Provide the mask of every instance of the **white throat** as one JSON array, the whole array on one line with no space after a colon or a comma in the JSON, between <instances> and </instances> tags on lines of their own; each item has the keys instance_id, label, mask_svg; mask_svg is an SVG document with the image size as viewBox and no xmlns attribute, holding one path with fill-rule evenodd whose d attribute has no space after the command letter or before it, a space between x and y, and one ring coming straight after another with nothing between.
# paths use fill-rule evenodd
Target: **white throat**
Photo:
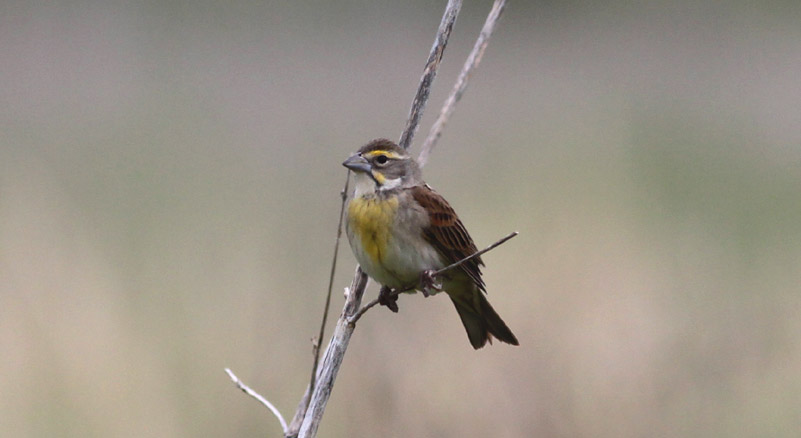
<instances>
[{"instance_id":1,"label":"white throat","mask_svg":"<svg viewBox=\"0 0 801 438\"><path fill-rule=\"evenodd\" d=\"M354 172L354 176L355 188L354 197L357 198L370 194L374 193L376 188L375 182L373 181L371 177L364 173L360 172Z\"/></svg>"}]
</instances>

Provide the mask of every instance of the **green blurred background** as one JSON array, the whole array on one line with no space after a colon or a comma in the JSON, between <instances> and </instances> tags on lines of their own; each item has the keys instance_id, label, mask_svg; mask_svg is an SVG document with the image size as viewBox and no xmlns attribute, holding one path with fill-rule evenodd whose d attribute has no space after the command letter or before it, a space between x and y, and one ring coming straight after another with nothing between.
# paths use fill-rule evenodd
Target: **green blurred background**
<instances>
[{"instance_id":1,"label":"green blurred background","mask_svg":"<svg viewBox=\"0 0 801 438\"><path fill-rule=\"evenodd\" d=\"M403 296L397 316L381 308L367 313L355 332L319 434L328 437L492 437L798 436L801 422L801 4L795 2L511 2L483 61L426 169L426 180L451 201L481 248L514 229L521 235L485 257L490 300L521 340L518 349L499 344L473 352L451 303L444 297ZM280 436L280 427L269 412L234 388L222 368L229 367L291 417L307 382L311 359L309 339L315 335L323 304L345 171L339 163L369 138L399 136L445 2L344 1L340 2L2 2L0 16L0 437L111 437ZM466 1L453 33L418 140L419 145L477 36L491 2ZM356 262L344 245L331 315L337 316Z\"/></svg>"}]
</instances>

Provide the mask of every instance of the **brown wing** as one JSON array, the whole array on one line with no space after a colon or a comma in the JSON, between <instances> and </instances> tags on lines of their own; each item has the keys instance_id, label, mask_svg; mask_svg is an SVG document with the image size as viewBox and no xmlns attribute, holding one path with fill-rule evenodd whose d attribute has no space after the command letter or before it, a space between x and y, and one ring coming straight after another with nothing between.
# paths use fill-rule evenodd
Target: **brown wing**
<instances>
[{"instance_id":1,"label":"brown wing","mask_svg":"<svg viewBox=\"0 0 801 438\"><path fill-rule=\"evenodd\" d=\"M411 188L411 192L414 198L429 214L430 226L424 230L425 237L446 259L449 264L456 262L478 251L475 244L453 209L442 196L426 185ZM484 265L480 257L476 257L462 264L459 268L468 275L471 279L480 289L485 290L485 286L481 276L480 266Z\"/></svg>"}]
</instances>

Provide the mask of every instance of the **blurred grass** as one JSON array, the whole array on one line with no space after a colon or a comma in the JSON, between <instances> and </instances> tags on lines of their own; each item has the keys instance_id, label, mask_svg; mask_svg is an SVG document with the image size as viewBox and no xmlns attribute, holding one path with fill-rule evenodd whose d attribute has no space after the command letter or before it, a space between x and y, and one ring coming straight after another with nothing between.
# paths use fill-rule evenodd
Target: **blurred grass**
<instances>
[{"instance_id":1,"label":"blurred grass","mask_svg":"<svg viewBox=\"0 0 801 438\"><path fill-rule=\"evenodd\" d=\"M481 247L515 229L522 235L486 256L490 300L522 341L519 349L498 345L474 353L448 300L404 297L398 316L379 310L366 315L354 337L320 432L326 436L796 436L801 398L801 326L798 322L801 261L801 173L797 7L794 3L699 5L691 2L630 4L512 2L472 84L426 169L426 179L450 200ZM71 3L48 5L11 2L0 9L0 72L0 256L0 436L278 436L277 421L232 386L222 370L228 366L290 416L306 385L311 345L323 303L343 173L340 161L371 137L398 137L442 8L426 2L191 3ZM486 7L465 3L428 110L430 122L480 28ZM355 261L344 247L333 308L336 315Z\"/></svg>"}]
</instances>

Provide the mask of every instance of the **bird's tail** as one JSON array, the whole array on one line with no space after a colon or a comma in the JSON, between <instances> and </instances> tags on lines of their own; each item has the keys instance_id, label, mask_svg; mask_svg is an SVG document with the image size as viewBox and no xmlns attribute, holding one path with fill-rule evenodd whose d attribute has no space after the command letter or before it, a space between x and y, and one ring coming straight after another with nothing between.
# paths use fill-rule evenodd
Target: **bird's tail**
<instances>
[{"instance_id":1,"label":"bird's tail","mask_svg":"<svg viewBox=\"0 0 801 438\"><path fill-rule=\"evenodd\" d=\"M472 293L461 296L449 295L453 302L466 330L470 342L474 349L478 349L484 346L493 336L503 342L513 345L519 345L518 340L506 324L490 305L483 292L475 288Z\"/></svg>"}]
</instances>

